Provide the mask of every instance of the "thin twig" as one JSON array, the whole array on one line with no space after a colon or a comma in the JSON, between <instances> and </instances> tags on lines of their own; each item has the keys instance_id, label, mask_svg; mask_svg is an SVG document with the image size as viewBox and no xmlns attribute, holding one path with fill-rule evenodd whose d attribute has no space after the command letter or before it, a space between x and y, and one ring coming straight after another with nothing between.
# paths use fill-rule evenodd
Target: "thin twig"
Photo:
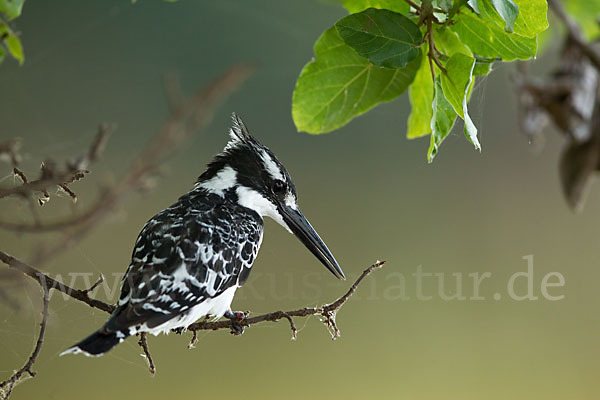
<instances>
[{"instance_id":1,"label":"thin twig","mask_svg":"<svg viewBox=\"0 0 600 400\"><path fill-rule=\"evenodd\" d=\"M196 343L197 345L198 339L197 330L192 331L193 334L189 344L188 345L188 349L192 349L195 348Z\"/></svg>"},{"instance_id":2,"label":"thin twig","mask_svg":"<svg viewBox=\"0 0 600 400\"><path fill-rule=\"evenodd\" d=\"M297 333L298 331L296 327L292 317L288 314L285 312L284 311L283 316L289 321L291 332L292 330L292 340L296 340L297 338Z\"/></svg>"},{"instance_id":3,"label":"thin twig","mask_svg":"<svg viewBox=\"0 0 600 400\"><path fill-rule=\"evenodd\" d=\"M356 290L361 281L375 269L384 265L386 261L377 261L363 272L361 275L344 295L332 303L327 304L320 307L307 307L290 311L278 311L250 318L246 318L236 322L245 327L262 322L270 321L275 322L285 318L289 320L293 317L304 317L312 315L322 315L325 319L324 323L328 324L332 323L335 328L335 314L352 295ZM191 331L202 330L232 329L232 320L223 320L211 322L207 321L197 322L186 328ZM291 327L294 334L295 325Z\"/></svg>"},{"instance_id":4,"label":"thin twig","mask_svg":"<svg viewBox=\"0 0 600 400\"><path fill-rule=\"evenodd\" d=\"M386 261L377 261L361 273L359 277L344 295L332 303L322 307L326 311L330 311L339 310L346 301L354 294L362 280L368 276L373 270L381 267L386 264Z\"/></svg>"},{"instance_id":5,"label":"thin twig","mask_svg":"<svg viewBox=\"0 0 600 400\"><path fill-rule=\"evenodd\" d=\"M424 0L419 10L419 19L418 26L425 24L426 30L423 40L423 42L428 44L427 56L433 82L435 82L435 77L436 77L434 64L440 69L442 73L447 73L443 65L435 53L440 53L435 44L434 37L434 32L433 23L442 24L434 15L435 8L434 8L431 0Z\"/></svg>"},{"instance_id":6,"label":"thin twig","mask_svg":"<svg viewBox=\"0 0 600 400\"><path fill-rule=\"evenodd\" d=\"M144 352L143 356L146 360L148 364L150 374L154 376L156 372L156 368L149 350L147 342L146 332L142 332L141 334L140 332L140 338L138 342L138 343Z\"/></svg>"},{"instance_id":7,"label":"thin twig","mask_svg":"<svg viewBox=\"0 0 600 400\"><path fill-rule=\"evenodd\" d=\"M92 292L103 283L104 283L104 275L102 274L101 273L99 278L91 287L84 290L85 292L90 293Z\"/></svg>"},{"instance_id":8,"label":"thin twig","mask_svg":"<svg viewBox=\"0 0 600 400\"><path fill-rule=\"evenodd\" d=\"M9 196L18 196L26 198L36 192L43 192L44 198L48 198L48 190L54 186L62 187L72 198L76 199L75 194L66 186L84 177L90 171L87 171L88 166L99 158L103 150L110 135L115 129L113 125L105 124L101 124L97 133L86 154L79 157L74 161L68 162L64 170L61 170L50 160L43 162L41 168L41 175L38 179L32 180L28 180L24 172L14 166L13 173L19 176L23 182L22 184L8 188L0 188L0 199Z\"/></svg>"},{"instance_id":9,"label":"thin twig","mask_svg":"<svg viewBox=\"0 0 600 400\"><path fill-rule=\"evenodd\" d=\"M13 167L13 174L21 179L22 183L28 183L28 180L24 172L18 168L17 167Z\"/></svg>"},{"instance_id":10,"label":"thin twig","mask_svg":"<svg viewBox=\"0 0 600 400\"><path fill-rule=\"evenodd\" d=\"M24 183L15 187L0 189L0 199L5 197L12 196L26 197L35 192L46 192L48 188L63 184L71 183L82 178L88 171L81 171L78 170L74 171L67 171L58 173L50 177L45 177Z\"/></svg>"},{"instance_id":11,"label":"thin twig","mask_svg":"<svg viewBox=\"0 0 600 400\"><path fill-rule=\"evenodd\" d=\"M37 341L33 351L26 363L22 368L13 373L13 375L6 380L0 383L0 398L4 399L8 399L10 396L14 387L24 379L25 379L24 374L28 374L29 377L33 377L37 374L32 369L41 350L44 340L47 325L49 300L49 289L41 284L43 292L43 302L42 319L40 325L40 329Z\"/></svg>"}]
</instances>

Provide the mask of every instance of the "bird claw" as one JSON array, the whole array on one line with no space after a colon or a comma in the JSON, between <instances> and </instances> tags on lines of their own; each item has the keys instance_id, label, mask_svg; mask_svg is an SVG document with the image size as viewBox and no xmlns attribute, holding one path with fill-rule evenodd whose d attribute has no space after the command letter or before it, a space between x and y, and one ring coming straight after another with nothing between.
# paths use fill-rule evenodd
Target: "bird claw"
<instances>
[{"instance_id":1,"label":"bird claw","mask_svg":"<svg viewBox=\"0 0 600 400\"><path fill-rule=\"evenodd\" d=\"M248 313L237 311L232 311L230 310L225 313L225 317L229 318L231 321L231 328L230 333L237 336L244 334L245 327L241 324L246 318Z\"/></svg>"}]
</instances>

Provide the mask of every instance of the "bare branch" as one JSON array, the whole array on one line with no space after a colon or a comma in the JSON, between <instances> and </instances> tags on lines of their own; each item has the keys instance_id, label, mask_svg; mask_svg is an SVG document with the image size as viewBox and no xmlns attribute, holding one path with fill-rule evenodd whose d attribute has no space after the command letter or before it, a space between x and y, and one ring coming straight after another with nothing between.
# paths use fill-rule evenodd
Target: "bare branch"
<instances>
[{"instance_id":1,"label":"bare branch","mask_svg":"<svg viewBox=\"0 0 600 400\"><path fill-rule=\"evenodd\" d=\"M359 277L344 295L334 302L328 305L323 306L323 310L327 312L335 311L340 309L345 302L354 294L362 280L370 274L373 270L381 267L386 264L386 261L377 261L361 273Z\"/></svg>"},{"instance_id":2,"label":"bare branch","mask_svg":"<svg viewBox=\"0 0 600 400\"><path fill-rule=\"evenodd\" d=\"M89 293L93 291L103 283L104 283L104 277L101 273L99 278L90 288L86 289L85 288L85 292Z\"/></svg>"},{"instance_id":3,"label":"bare branch","mask_svg":"<svg viewBox=\"0 0 600 400\"><path fill-rule=\"evenodd\" d=\"M89 229L102 219L109 212L127 195L144 187L147 180L152 174L156 173L164 159L190 134L206 125L212 118L214 111L219 104L248 77L252 69L247 65L240 64L232 67L221 76L208 86L199 90L189 99L183 102L180 106L155 134L143 152L138 155L119 183L105 190L96 203L84 212L71 218L40 224L23 224L0 221L0 228L18 232L39 233L71 229L56 247L47 250L32 260L37 263L50 257L70 247L79 241L88 233Z\"/></svg>"},{"instance_id":4,"label":"bare branch","mask_svg":"<svg viewBox=\"0 0 600 400\"><path fill-rule=\"evenodd\" d=\"M247 326L268 321L275 322L285 318L290 322L290 326L295 337L297 330L291 317L304 317L312 315L320 315L324 317L326 324L332 324L335 328L335 314L355 292L362 280L366 277L375 269L382 267L387 262L383 261L377 261L364 271L344 295L333 302L319 307L307 307L290 311L278 311L240 320L238 323L243 326ZM114 312L115 306L89 297L88 293L100 284L101 279L89 289L77 290L57 281L33 267L0 250L0 260L10 267L23 273L39 282L43 286L49 290L54 289L66 294L75 299L87 304L91 307L97 308L110 313ZM187 329L192 331L207 330L232 329L232 320L221 320L219 321L203 321L192 324ZM196 343L192 339L191 347Z\"/></svg>"},{"instance_id":5,"label":"bare branch","mask_svg":"<svg viewBox=\"0 0 600 400\"><path fill-rule=\"evenodd\" d=\"M26 198L36 192L42 192L45 198L48 198L48 190L53 187L58 186L63 188L72 198L76 198L75 194L66 186L82 178L88 173L87 169L90 164L99 158L105 146L107 139L114 130L114 125L101 124L97 133L87 153L70 162L67 162L66 167L62 170L58 168L50 159L41 164L41 174L39 178L32 181L28 180L24 172L14 166L13 171L24 182L20 185L8 188L0 188L0 199L9 196L18 196Z\"/></svg>"},{"instance_id":6,"label":"bare branch","mask_svg":"<svg viewBox=\"0 0 600 400\"><path fill-rule=\"evenodd\" d=\"M147 342L147 334L146 332L142 332L141 334L140 332L140 338L138 342L138 343L144 352L143 356L146 360L148 364L150 374L154 376L156 372L156 368L149 350Z\"/></svg>"},{"instance_id":7,"label":"bare branch","mask_svg":"<svg viewBox=\"0 0 600 400\"><path fill-rule=\"evenodd\" d=\"M248 326L267 321L276 322L284 318L291 322L291 326L294 337L296 332L292 317L306 317L312 315L319 315L324 317L324 324L334 327L337 334L334 339L340 336L335 323L335 315L356 290L361 281L375 269L383 266L386 261L377 261L363 272L360 276L345 294L334 302L318 307L307 307L290 311L278 311L250 318L246 318L236 322L243 326ZM189 326L187 329L192 331L205 330L232 329L233 325L231 320L223 320L213 322L207 321L197 322Z\"/></svg>"},{"instance_id":8,"label":"bare branch","mask_svg":"<svg viewBox=\"0 0 600 400\"><path fill-rule=\"evenodd\" d=\"M72 288L61 282L57 281L33 267L2 251L0 251L0 260L10 268L19 271L35 280L41 285L43 289L48 291L54 289L66 294L71 297L87 304L91 307L100 309L111 314L115 307L114 306L99 300L90 298L87 290L79 290Z\"/></svg>"},{"instance_id":9,"label":"bare branch","mask_svg":"<svg viewBox=\"0 0 600 400\"><path fill-rule=\"evenodd\" d=\"M334 341L341 335L336 323L336 315L339 310L355 292L362 281L374 270L383 266L386 261L377 261L362 273L345 294L333 302L319 307L307 307L290 311L278 311L249 318L245 318L234 322L245 327L266 321L276 322L282 319L287 319L290 325L293 341L297 336L297 329L292 317L304 317L315 315L323 317L322 322L326 325ZM102 277L88 289L82 290L74 289L57 281L33 267L5 253L0 250L0 260L8 266L36 280L44 292L44 312L43 325L38 342L40 349L43 341L47 316L47 300L49 291L54 289L66 294L73 298L93 307L112 313L116 306L114 306L89 297L89 293L104 281ZM193 348L197 342L197 330L208 330L233 329L233 320L209 321L205 320L191 325L186 329L194 332L188 348ZM39 352L38 345L25 367L2 384L1 389L6 385L10 385L10 391L24 372L28 372L31 376L35 375L30 370ZM153 376L157 370L148 348L146 337L146 333L141 333L138 343L142 348L149 367L150 372Z\"/></svg>"},{"instance_id":10,"label":"bare branch","mask_svg":"<svg viewBox=\"0 0 600 400\"><path fill-rule=\"evenodd\" d=\"M0 383L0 399L8 399L10 396L14 387L24 379L26 373L29 377L33 377L37 374L32 369L33 366L41 350L44 340L48 317L49 295L49 289L42 285L43 295L43 302L42 319L40 325L40 329L37 341L33 351L28 360L22 368L14 372L13 375L6 380Z\"/></svg>"},{"instance_id":11,"label":"bare branch","mask_svg":"<svg viewBox=\"0 0 600 400\"><path fill-rule=\"evenodd\" d=\"M137 155L132 164L117 184L105 189L95 204L81 214L65 219L44 223L40 222L33 208L34 224L23 224L0 221L0 227L17 232L37 232L65 231L64 237L53 246L37 253L33 264L44 262L71 247L83 238L103 221L106 214L113 210L127 195L145 187L149 178L158 171L164 161L191 133L199 130L209 123L217 106L244 81L251 71L248 65L238 65L231 68L205 88L199 90L189 99L181 97L181 101L170 117L154 135L143 152ZM67 185L85 176L89 165L100 157L112 128L107 125L102 125L96 137L85 154L66 164L64 169L58 169L51 160L43 162L39 179L31 180L18 168L17 142L0 145L0 156L8 154L13 165L13 173L21 178L22 184L8 188L0 188L0 199L10 196L18 196L33 204L31 195L35 193L43 194L37 199L41 206L49 199L49 188L58 187L65 191L73 200L78 199L76 195ZM27 364L7 380L0 385L0 398L8 398L14 386L27 374L34 375L31 369L42 347L47 318L48 293L53 289L61 292L92 307L100 309L111 314L116 307L90 297L90 293L103 282L103 276L89 288L82 290L72 288L54 279L28 264L0 251L0 260L10 268L30 277L38 282L44 292L44 312L39 340ZM142 333L139 343L149 364L150 373L154 374L156 369L148 348L146 335ZM5 292L0 290L0 296L5 296Z\"/></svg>"},{"instance_id":12,"label":"bare branch","mask_svg":"<svg viewBox=\"0 0 600 400\"><path fill-rule=\"evenodd\" d=\"M36 192L46 192L51 187L71 183L82 178L88 171L79 170L73 171L70 170L62 172L54 171L50 176L46 176L32 181L26 182L18 186L0 189L0 199L9 196L17 196L26 197ZM42 171L46 171L47 174L49 170L46 163L42 163ZM24 175L18 175L23 179Z\"/></svg>"}]
</instances>

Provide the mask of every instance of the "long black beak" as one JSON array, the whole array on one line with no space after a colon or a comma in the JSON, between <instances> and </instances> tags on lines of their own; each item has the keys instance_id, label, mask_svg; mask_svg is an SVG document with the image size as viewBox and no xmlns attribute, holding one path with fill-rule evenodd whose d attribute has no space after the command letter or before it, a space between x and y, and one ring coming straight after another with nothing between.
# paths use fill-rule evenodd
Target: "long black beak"
<instances>
[{"instance_id":1,"label":"long black beak","mask_svg":"<svg viewBox=\"0 0 600 400\"><path fill-rule=\"evenodd\" d=\"M292 231L300 240L323 264L326 268L338 278L345 280L345 276L338 263L325 244L311 225L299 209L294 209L284 204L280 204L279 209L284 221Z\"/></svg>"}]
</instances>

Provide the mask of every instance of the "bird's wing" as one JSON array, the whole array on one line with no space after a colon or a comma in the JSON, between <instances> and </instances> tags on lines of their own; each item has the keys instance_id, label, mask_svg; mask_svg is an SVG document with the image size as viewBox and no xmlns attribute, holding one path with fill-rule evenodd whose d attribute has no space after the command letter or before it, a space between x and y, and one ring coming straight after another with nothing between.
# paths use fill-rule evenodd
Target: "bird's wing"
<instances>
[{"instance_id":1,"label":"bird's wing","mask_svg":"<svg viewBox=\"0 0 600 400\"><path fill-rule=\"evenodd\" d=\"M105 326L109 331L120 330L145 323L147 327L152 328L161 324L209 298L216 297L231 286L244 284L259 249L263 231L262 219L252 212L215 204L188 204L180 202L159 213L146 224L137 240L130 265L123 280L118 308Z\"/></svg>"}]
</instances>

